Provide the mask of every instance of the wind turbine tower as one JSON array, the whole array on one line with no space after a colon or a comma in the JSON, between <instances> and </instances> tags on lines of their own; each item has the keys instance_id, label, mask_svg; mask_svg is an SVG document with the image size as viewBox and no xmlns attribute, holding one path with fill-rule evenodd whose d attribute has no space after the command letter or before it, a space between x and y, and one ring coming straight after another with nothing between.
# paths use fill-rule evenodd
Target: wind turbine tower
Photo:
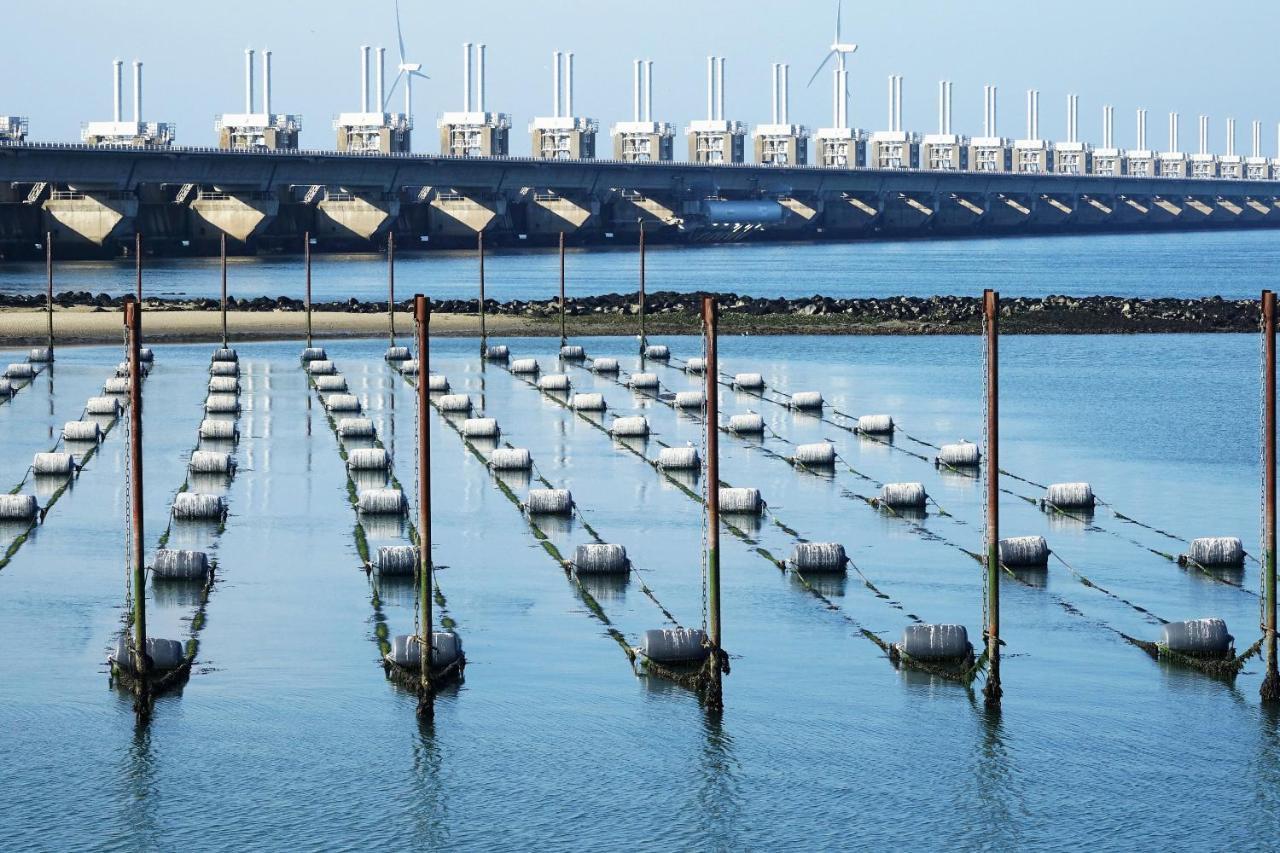
<instances>
[{"instance_id":1,"label":"wind turbine tower","mask_svg":"<svg viewBox=\"0 0 1280 853\"><path fill-rule=\"evenodd\" d=\"M832 127L818 129L815 136L817 143L817 165L834 168L856 168L864 165L866 138L864 133L849 126L848 111L849 97L847 57L857 51L857 44L842 42L842 3L838 0L834 40L828 52L811 78L808 85L812 84L825 67L834 59L832 108L833 114Z\"/></svg>"}]
</instances>

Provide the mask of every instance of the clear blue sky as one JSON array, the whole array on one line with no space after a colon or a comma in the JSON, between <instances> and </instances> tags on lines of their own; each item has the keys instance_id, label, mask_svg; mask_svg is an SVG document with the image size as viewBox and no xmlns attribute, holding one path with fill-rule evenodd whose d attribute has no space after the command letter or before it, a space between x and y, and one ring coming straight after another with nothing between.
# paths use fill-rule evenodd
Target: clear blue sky
<instances>
[{"instance_id":1,"label":"clear blue sky","mask_svg":"<svg viewBox=\"0 0 1280 853\"><path fill-rule=\"evenodd\" d=\"M1042 136L1064 137L1067 93L1081 95L1081 134L1100 142L1102 103L1115 104L1118 145L1133 146L1135 108L1148 107L1150 142L1165 147L1167 111L1182 112L1182 148L1196 144L1196 115L1210 114L1212 147L1223 149L1226 116L1238 118L1238 149L1247 154L1250 120L1263 120L1264 153L1274 157L1280 108L1276 95L1275 0L1159 0L1081 0L1055 8L1043 0L973 0L967 3L927 0L892 3L844 0L845 40L860 44L851 64L851 124L873 130L887 125L887 75L904 75L904 125L919 131L935 131L937 80L954 80L953 125L958 132L980 132L983 84L1000 85L1000 130L1007 136L1023 135L1025 89L1040 88ZM528 120L551 111L550 53L554 48L576 52L576 109L608 125L630 116L632 58L655 60L655 116L681 128L705 113L705 56L727 56L726 116L753 124L768 120L770 62L792 63L792 119L814 128L830 124L830 76L804 87L832 38L835 0L740 0L728 3L652 0L624 4L613 0L401 1L409 59L423 62L432 78L415 86L416 151L438 151L435 121L441 111L461 109L461 42L489 44L488 106L513 114L512 153L528 153ZM177 122L179 144L214 144L213 116L243 109L243 49L274 50L274 109L304 115L303 147L333 148L332 115L359 107L358 45L386 45L389 68L397 62L392 0L126 0L8 0L4 13L6 41L0 64L0 113L29 115L33 140L76 140L81 121L111 117L110 62L114 58L145 61L144 118ZM130 84L126 66L125 112L129 116Z\"/></svg>"}]
</instances>

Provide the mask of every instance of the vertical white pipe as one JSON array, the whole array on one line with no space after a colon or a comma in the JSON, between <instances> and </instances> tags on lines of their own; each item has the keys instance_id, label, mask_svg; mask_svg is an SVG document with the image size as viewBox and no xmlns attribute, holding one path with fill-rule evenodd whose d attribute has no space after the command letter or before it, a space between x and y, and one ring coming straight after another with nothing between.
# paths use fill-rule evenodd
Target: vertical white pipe
<instances>
[{"instance_id":1,"label":"vertical white pipe","mask_svg":"<svg viewBox=\"0 0 1280 853\"><path fill-rule=\"evenodd\" d=\"M254 114L254 57L255 53L253 49L245 49L245 112L248 114Z\"/></svg>"},{"instance_id":2,"label":"vertical white pipe","mask_svg":"<svg viewBox=\"0 0 1280 853\"><path fill-rule=\"evenodd\" d=\"M133 119L135 123L141 123L142 119L142 71L143 63L139 60L135 60L133 65L134 67L134 96L133 111L134 115Z\"/></svg>"},{"instance_id":3,"label":"vertical white pipe","mask_svg":"<svg viewBox=\"0 0 1280 853\"><path fill-rule=\"evenodd\" d=\"M947 81L946 86L946 108L945 113L946 131L947 135L952 133L953 90L953 81Z\"/></svg>"},{"instance_id":4,"label":"vertical white pipe","mask_svg":"<svg viewBox=\"0 0 1280 853\"><path fill-rule=\"evenodd\" d=\"M1148 112L1145 108L1138 110L1138 149L1144 151L1148 151L1147 136L1147 128Z\"/></svg>"},{"instance_id":5,"label":"vertical white pipe","mask_svg":"<svg viewBox=\"0 0 1280 853\"><path fill-rule=\"evenodd\" d=\"M486 99L486 54L487 46L481 42L477 47L476 95L476 107L479 112L486 112L487 108Z\"/></svg>"},{"instance_id":6,"label":"vertical white pipe","mask_svg":"<svg viewBox=\"0 0 1280 853\"><path fill-rule=\"evenodd\" d=\"M895 106L896 84L896 76L890 75L888 78L888 99L887 103L888 109L888 120L887 129L891 131L895 129Z\"/></svg>"},{"instance_id":7,"label":"vertical white pipe","mask_svg":"<svg viewBox=\"0 0 1280 853\"><path fill-rule=\"evenodd\" d=\"M574 106L573 102L574 90L574 52L567 52L566 57L566 66L565 73L566 77L565 90L565 115L572 117L574 114Z\"/></svg>"},{"instance_id":8,"label":"vertical white pipe","mask_svg":"<svg viewBox=\"0 0 1280 853\"><path fill-rule=\"evenodd\" d=\"M840 108L841 82L841 75L839 69L837 68L833 70L833 99L832 103L833 115L833 127L837 128L841 128L841 112Z\"/></svg>"},{"instance_id":9,"label":"vertical white pipe","mask_svg":"<svg viewBox=\"0 0 1280 853\"><path fill-rule=\"evenodd\" d=\"M370 47L367 45L362 45L360 49L361 59L361 112L366 114L369 110L369 57Z\"/></svg>"},{"instance_id":10,"label":"vertical white pipe","mask_svg":"<svg viewBox=\"0 0 1280 853\"><path fill-rule=\"evenodd\" d=\"M945 103L946 97L946 81L939 81L939 88L938 119L938 134L946 134L946 107Z\"/></svg>"},{"instance_id":11,"label":"vertical white pipe","mask_svg":"<svg viewBox=\"0 0 1280 853\"><path fill-rule=\"evenodd\" d=\"M386 94L385 91L385 48L380 46L376 50L377 65L376 66L376 91L377 93L376 112L382 113L385 109Z\"/></svg>"},{"instance_id":12,"label":"vertical white pipe","mask_svg":"<svg viewBox=\"0 0 1280 853\"><path fill-rule=\"evenodd\" d=\"M715 120L715 92L716 58L713 56L707 56L707 120Z\"/></svg>"},{"instance_id":13,"label":"vertical white pipe","mask_svg":"<svg viewBox=\"0 0 1280 853\"><path fill-rule=\"evenodd\" d=\"M463 105L463 111L468 113L472 111L472 93L473 89L472 82L472 43L468 42L463 44L464 61L463 64L463 92L464 96Z\"/></svg>"},{"instance_id":14,"label":"vertical white pipe","mask_svg":"<svg viewBox=\"0 0 1280 853\"><path fill-rule=\"evenodd\" d=\"M653 60L645 60L645 111L644 120L647 122L652 122L653 91L652 92L653 72Z\"/></svg>"},{"instance_id":15,"label":"vertical white pipe","mask_svg":"<svg viewBox=\"0 0 1280 853\"><path fill-rule=\"evenodd\" d=\"M720 57L717 78L717 118L723 121L725 118L725 81L726 57Z\"/></svg>"},{"instance_id":16,"label":"vertical white pipe","mask_svg":"<svg viewBox=\"0 0 1280 853\"><path fill-rule=\"evenodd\" d=\"M267 116L271 116L272 86L271 74L272 56L272 51L268 50L264 50L263 55L263 104L264 112Z\"/></svg>"},{"instance_id":17,"label":"vertical white pipe","mask_svg":"<svg viewBox=\"0 0 1280 853\"><path fill-rule=\"evenodd\" d=\"M641 119L641 89L642 81L641 60L638 59L633 61L633 121L638 123Z\"/></svg>"},{"instance_id":18,"label":"vertical white pipe","mask_svg":"<svg viewBox=\"0 0 1280 853\"><path fill-rule=\"evenodd\" d=\"M992 84L991 89L991 136L995 137L999 137L998 118L998 86Z\"/></svg>"},{"instance_id":19,"label":"vertical white pipe","mask_svg":"<svg viewBox=\"0 0 1280 853\"><path fill-rule=\"evenodd\" d=\"M841 127L847 129L851 127L848 116L849 100L847 93L849 88L848 83L849 73L847 69L842 69L840 73L841 78L840 93L841 119Z\"/></svg>"},{"instance_id":20,"label":"vertical white pipe","mask_svg":"<svg viewBox=\"0 0 1280 853\"><path fill-rule=\"evenodd\" d=\"M1169 149L1170 153L1179 151L1179 116L1175 111L1169 114Z\"/></svg>"},{"instance_id":21,"label":"vertical white pipe","mask_svg":"<svg viewBox=\"0 0 1280 853\"><path fill-rule=\"evenodd\" d=\"M1227 119L1227 149L1226 154L1230 157L1234 157L1236 153L1235 149L1236 135L1236 120L1232 118Z\"/></svg>"},{"instance_id":22,"label":"vertical white pipe","mask_svg":"<svg viewBox=\"0 0 1280 853\"><path fill-rule=\"evenodd\" d=\"M783 62L780 67L780 90L781 94L780 109L780 118L782 124L789 124L789 64Z\"/></svg>"},{"instance_id":23,"label":"vertical white pipe","mask_svg":"<svg viewBox=\"0 0 1280 853\"><path fill-rule=\"evenodd\" d=\"M780 123L779 102L779 86L780 80L779 63L772 63L771 68L771 124L776 125Z\"/></svg>"},{"instance_id":24,"label":"vertical white pipe","mask_svg":"<svg viewBox=\"0 0 1280 853\"><path fill-rule=\"evenodd\" d=\"M560 51L553 51L552 81L553 83L553 111L552 115L557 118L561 116L561 94L562 90L561 71L561 57L562 55Z\"/></svg>"},{"instance_id":25,"label":"vertical white pipe","mask_svg":"<svg viewBox=\"0 0 1280 853\"><path fill-rule=\"evenodd\" d=\"M984 85L983 90L983 136L988 138L991 134L990 121L990 85Z\"/></svg>"},{"instance_id":26,"label":"vertical white pipe","mask_svg":"<svg viewBox=\"0 0 1280 853\"><path fill-rule=\"evenodd\" d=\"M122 121L122 73L123 64L122 60L117 59L113 61L113 121L117 123Z\"/></svg>"},{"instance_id":27,"label":"vertical white pipe","mask_svg":"<svg viewBox=\"0 0 1280 853\"><path fill-rule=\"evenodd\" d=\"M895 101L895 125L894 130L898 132L902 131L903 80L905 79L899 74L896 80Z\"/></svg>"},{"instance_id":28,"label":"vertical white pipe","mask_svg":"<svg viewBox=\"0 0 1280 853\"><path fill-rule=\"evenodd\" d=\"M1261 158L1261 122L1256 120L1252 122L1252 158Z\"/></svg>"}]
</instances>

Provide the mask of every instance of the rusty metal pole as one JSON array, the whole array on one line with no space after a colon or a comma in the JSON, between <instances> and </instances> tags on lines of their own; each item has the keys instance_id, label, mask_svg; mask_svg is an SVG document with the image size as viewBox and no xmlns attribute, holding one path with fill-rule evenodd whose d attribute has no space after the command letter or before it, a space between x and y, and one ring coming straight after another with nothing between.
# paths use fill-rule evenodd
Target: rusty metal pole
<instances>
[{"instance_id":1,"label":"rusty metal pole","mask_svg":"<svg viewBox=\"0 0 1280 853\"><path fill-rule=\"evenodd\" d=\"M643 218L639 224L639 280L638 303L640 346L642 356L647 348L647 341L645 331L646 287L646 228Z\"/></svg>"},{"instance_id":2,"label":"rusty metal pole","mask_svg":"<svg viewBox=\"0 0 1280 853\"><path fill-rule=\"evenodd\" d=\"M389 346L394 347L396 338L395 329L395 246L394 233L389 231L387 244L388 282L389 293L388 306L389 334Z\"/></svg>"},{"instance_id":3,"label":"rusty metal pole","mask_svg":"<svg viewBox=\"0 0 1280 853\"><path fill-rule=\"evenodd\" d=\"M226 234L222 233L220 242L221 250L221 311L222 345L224 349L228 347L227 320L227 247Z\"/></svg>"},{"instance_id":4,"label":"rusty metal pole","mask_svg":"<svg viewBox=\"0 0 1280 853\"><path fill-rule=\"evenodd\" d=\"M417 388L418 446L418 479L419 501L418 513L419 559L419 603L422 616L419 643L421 655L421 680L419 713L429 713L429 697L431 689L430 656L432 645L432 602L431 549L432 539L431 522L430 425L428 417L429 335L429 303L422 294L414 296L414 312L418 361Z\"/></svg>"},{"instance_id":5,"label":"rusty metal pole","mask_svg":"<svg viewBox=\"0 0 1280 853\"><path fill-rule=\"evenodd\" d=\"M52 246L53 236L51 231L46 231L46 262L47 284L47 331L49 355L49 360L53 361L54 336L53 303L54 283L53 250Z\"/></svg>"},{"instance_id":6,"label":"rusty metal pole","mask_svg":"<svg viewBox=\"0 0 1280 853\"><path fill-rule=\"evenodd\" d=\"M306 348L312 348L312 280L310 231L305 231L304 236L305 291L306 327Z\"/></svg>"},{"instance_id":7,"label":"rusty metal pole","mask_svg":"<svg viewBox=\"0 0 1280 853\"><path fill-rule=\"evenodd\" d=\"M718 438L718 399L717 304L714 297L704 296L702 300L702 315L706 339L705 352L704 379L706 410L705 427L707 461L707 547L708 629L712 655L712 683L707 702L709 710L718 711L723 709L721 656L722 646L720 594L719 463Z\"/></svg>"},{"instance_id":8,"label":"rusty metal pole","mask_svg":"<svg viewBox=\"0 0 1280 853\"><path fill-rule=\"evenodd\" d=\"M140 305L143 299L143 265L142 254L143 238L140 231L135 233L135 258L136 280L136 298Z\"/></svg>"},{"instance_id":9,"label":"rusty metal pole","mask_svg":"<svg viewBox=\"0 0 1280 853\"><path fill-rule=\"evenodd\" d=\"M986 465L987 509L986 539L988 623L985 627L989 672L984 692L987 708L999 710L1002 693L1000 673L1000 617L999 582L1000 578L999 545L999 464L998 369L999 295L994 290L988 289L984 291L983 309L986 320L987 397L986 402L987 430Z\"/></svg>"},{"instance_id":10,"label":"rusty metal pole","mask_svg":"<svg viewBox=\"0 0 1280 853\"><path fill-rule=\"evenodd\" d=\"M141 364L140 351L141 327L141 303L127 296L124 303L124 321L128 336L130 457L131 497L131 525L132 547L130 554L133 598L134 656L134 671L144 685L148 674L147 659L145 654L146 628L143 487Z\"/></svg>"},{"instance_id":11,"label":"rusty metal pole","mask_svg":"<svg viewBox=\"0 0 1280 853\"><path fill-rule=\"evenodd\" d=\"M560 334L562 348L567 343L566 326L566 293L565 270L565 234L562 230L559 235L559 271L560 293Z\"/></svg>"},{"instance_id":12,"label":"rusty metal pole","mask_svg":"<svg viewBox=\"0 0 1280 853\"><path fill-rule=\"evenodd\" d=\"M477 231L477 246L479 265L479 310L481 342L480 347L482 357L487 351L487 337L485 303L485 259L484 230Z\"/></svg>"},{"instance_id":13,"label":"rusty metal pole","mask_svg":"<svg viewBox=\"0 0 1280 853\"><path fill-rule=\"evenodd\" d=\"M1265 591L1264 640L1267 672L1260 690L1261 699L1266 702L1280 702L1280 675L1277 671L1277 658L1276 499L1277 495L1276 466L1276 295L1265 289L1262 294L1265 363L1264 374L1265 387L1264 392L1265 404L1263 444L1264 452L1264 555L1263 562Z\"/></svg>"}]
</instances>

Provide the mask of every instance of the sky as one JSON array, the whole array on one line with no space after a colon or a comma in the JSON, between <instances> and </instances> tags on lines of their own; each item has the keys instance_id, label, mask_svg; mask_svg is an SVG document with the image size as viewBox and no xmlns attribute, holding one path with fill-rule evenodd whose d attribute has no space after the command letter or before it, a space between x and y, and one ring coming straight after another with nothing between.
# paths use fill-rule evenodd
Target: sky
<instances>
[{"instance_id":1,"label":"sky","mask_svg":"<svg viewBox=\"0 0 1280 853\"><path fill-rule=\"evenodd\" d=\"M1040 89L1042 137L1065 138L1067 94L1079 93L1081 138L1100 144L1103 103L1115 105L1117 145L1134 147L1136 108L1149 108L1149 143L1159 150L1167 145L1167 112L1181 112L1181 148L1195 148L1198 114L1209 114L1212 149L1224 149L1227 116L1238 118L1237 149L1248 155L1251 120L1262 120L1264 155L1275 156L1280 112L1274 0L1159 0L1081 0L1057 5L1038 0L913 0L903 3L844 0L844 41L860 45L850 64L850 123L868 130L887 129L888 74L904 76L904 127L921 132L936 132L938 80L954 83L953 129L959 133L980 134L983 85L999 85L999 128L1003 136L1024 136L1026 89ZM769 121L771 62L790 62L792 120L816 128L831 125L831 78L827 73L805 87L834 37L835 0L645 0L631 4L605 0L400 1L408 61L421 62L432 79L415 84L415 152L437 153L439 113L462 109L462 42L488 44L487 106L512 115L511 153L528 155L531 117L551 114L551 51L575 51L575 111L599 120L603 136L613 122L630 119L632 59L654 60L654 118L674 123L680 132L706 112L706 56L726 56L726 117L753 125ZM359 45L387 46L389 70L399 62L393 0L40 0L1 0L7 37L0 58L0 114L28 116L33 141L77 141L82 121L111 118L111 59L126 60L125 118L131 108L130 60L144 60L144 120L176 122L178 144L214 145L214 116L243 110L243 49L273 50L273 110L303 115L303 148L334 148L333 116L359 108Z\"/></svg>"}]
</instances>

